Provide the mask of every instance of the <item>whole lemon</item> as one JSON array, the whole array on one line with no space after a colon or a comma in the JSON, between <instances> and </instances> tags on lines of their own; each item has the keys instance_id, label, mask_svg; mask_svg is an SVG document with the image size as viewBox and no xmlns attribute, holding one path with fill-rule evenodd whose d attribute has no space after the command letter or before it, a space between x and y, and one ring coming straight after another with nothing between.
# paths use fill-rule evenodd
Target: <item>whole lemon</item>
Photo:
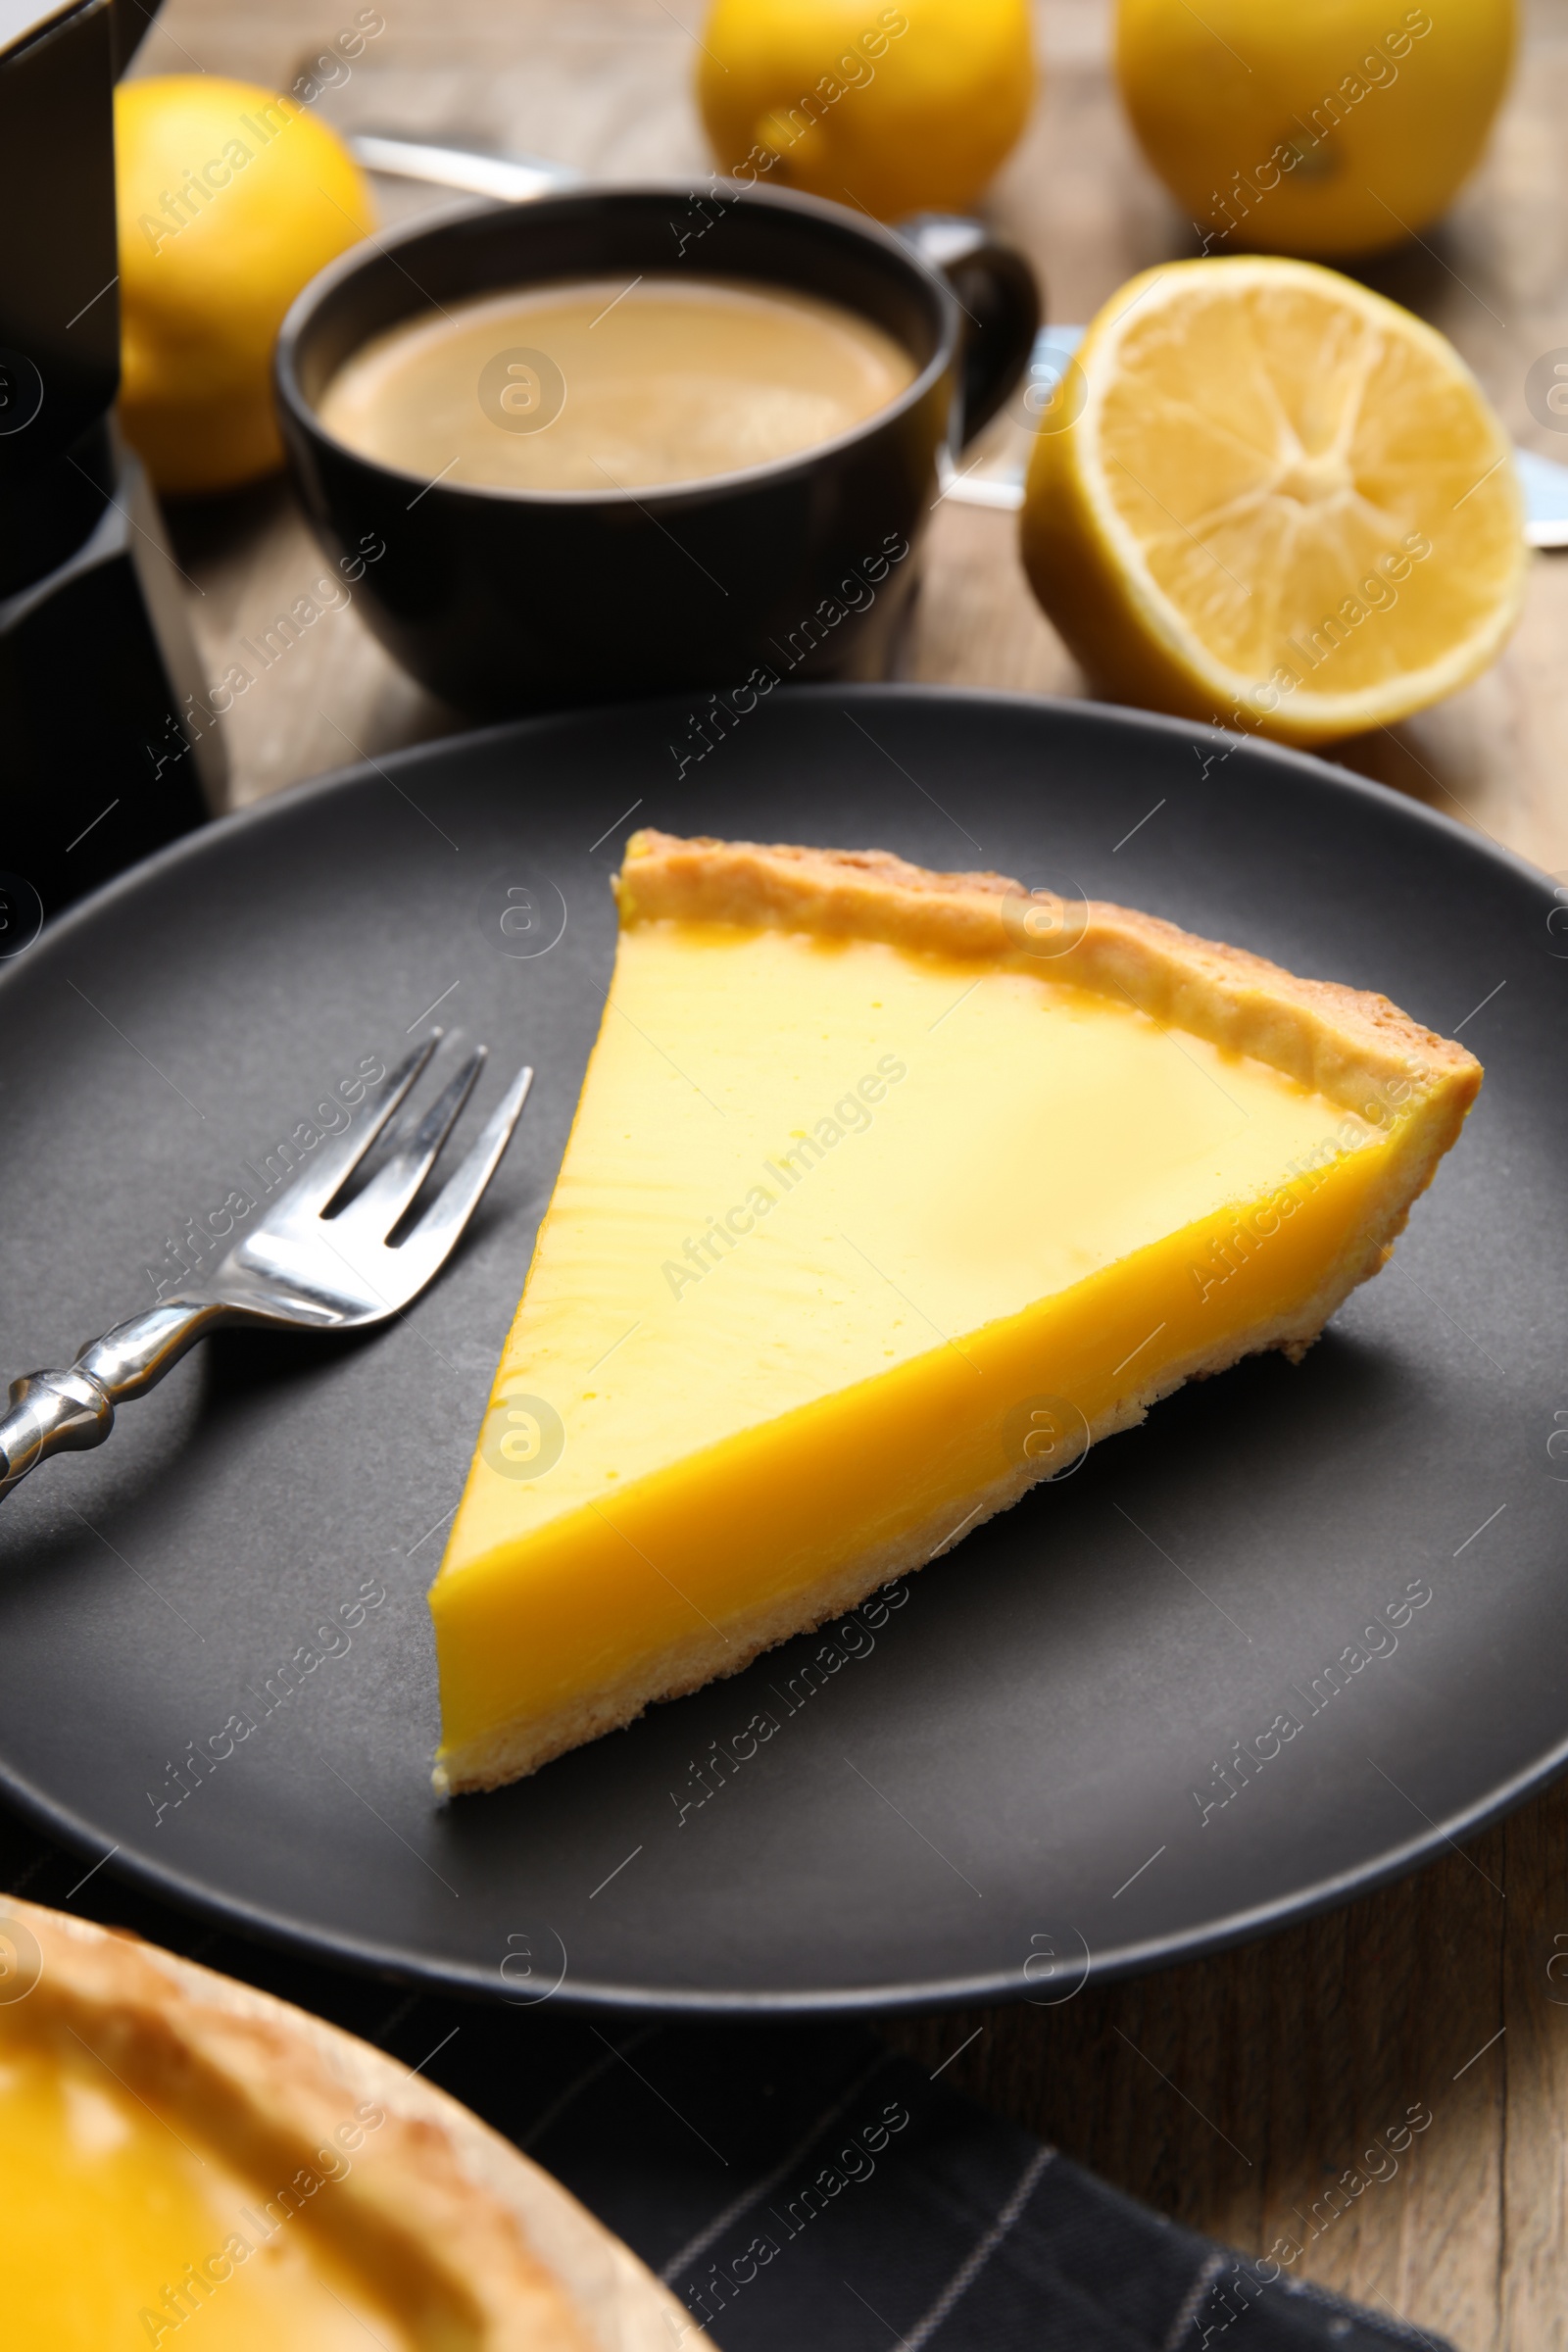
<instances>
[{"instance_id":1,"label":"whole lemon","mask_svg":"<svg viewBox=\"0 0 1568 2352\"><path fill-rule=\"evenodd\" d=\"M1480 154L1509 76L1516 39L1516 0L1448 0L1435 12L1397 0L1313 0L1309 8L1278 0L1205 0L1200 14L1179 0L1118 0L1115 64L1123 97L1146 156L1215 253L1249 248L1297 255L1346 256L1388 246L1424 227L1445 209Z\"/></svg>"},{"instance_id":2,"label":"whole lemon","mask_svg":"<svg viewBox=\"0 0 1568 2352\"><path fill-rule=\"evenodd\" d=\"M898 6L876 6L876 0L711 0L698 66L699 106L717 163L743 182L792 186L891 220L914 211L967 211L1014 144L1030 113L1036 82L1028 0L901 0Z\"/></svg>"},{"instance_id":3,"label":"whole lemon","mask_svg":"<svg viewBox=\"0 0 1568 2352\"><path fill-rule=\"evenodd\" d=\"M374 219L367 184L339 139L295 101L259 86L207 74L140 78L119 86L115 98L122 369L120 413L124 429L162 491L177 494L224 490L270 471L283 460L270 388L270 357L278 326L295 296L321 267L368 232Z\"/></svg>"}]
</instances>

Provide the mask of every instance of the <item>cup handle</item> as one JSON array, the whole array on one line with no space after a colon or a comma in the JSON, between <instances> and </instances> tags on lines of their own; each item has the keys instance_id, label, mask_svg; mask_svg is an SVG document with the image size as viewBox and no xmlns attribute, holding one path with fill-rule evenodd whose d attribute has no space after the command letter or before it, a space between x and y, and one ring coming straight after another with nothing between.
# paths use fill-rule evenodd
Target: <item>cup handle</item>
<instances>
[{"instance_id":1,"label":"cup handle","mask_svg":"<svg viewBox=\"0 0 1568 2352\"><path fill-rule=\"evenodd\" d=\"M927 213L910 217L897 223L897 232L926 266L948 282L963 313L962 376L958 444L965 445L996 414L1023 376L1044 313L1041 292L1030 263L1014 248L997 240L983 222L970 217Z\"/></svg>"}]
</instances>

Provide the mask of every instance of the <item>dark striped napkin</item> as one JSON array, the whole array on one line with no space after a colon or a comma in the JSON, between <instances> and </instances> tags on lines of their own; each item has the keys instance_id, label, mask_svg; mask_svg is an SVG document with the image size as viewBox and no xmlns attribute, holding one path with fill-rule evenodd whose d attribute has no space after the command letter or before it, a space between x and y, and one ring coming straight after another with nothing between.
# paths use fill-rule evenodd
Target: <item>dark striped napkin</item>
<instances>
[{"instance_id":1,"label":"dark striped napkin","mask_svg":"<svg viewBox=\"0 0 1568 2352\"><path fill-rule=\"evenodd\" d=\"M553 2001L512 2008L440 1999L301 1964L199 1926L120 1886L103 1871L69 1905L279 1994L371 2040L448 2089L553 2173L660 2275L690 2316L687 2352L709 2337L734 2352L1305 2352L1313 2345L1361 2352L1392 2345L1449 2352L1428 2335L1350 2306L1270 2264L1243 2258L1137 2204L1016 2127L975 2106L857 2023L717 2024L566 2013ZM65 1908L81 1863L0 1815L0 1887Z\"/></svg>"}]
</instances>

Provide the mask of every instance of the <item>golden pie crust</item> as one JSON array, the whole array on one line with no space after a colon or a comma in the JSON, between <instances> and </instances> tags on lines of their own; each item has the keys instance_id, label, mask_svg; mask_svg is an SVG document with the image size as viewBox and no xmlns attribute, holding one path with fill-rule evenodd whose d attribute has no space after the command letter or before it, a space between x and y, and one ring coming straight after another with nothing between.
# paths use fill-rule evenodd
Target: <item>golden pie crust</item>
<instances>
[{"instance_id":1,"label":"golden pie crust","mask_svg":"<svg viewBox=\"0 0 1568 2352\"><path fill-rule=\"evenodd\" d=\"M615 887L623 922L670 917L881 940L906 949L1012 966L1126 1001L1157 1021L1266 1062L1347 1109L1370 1116L1390 1108L1377 1090L1399 1086L1443 1102L1448 1143L1481 1085L1482 1066L1464 1048L1418 1025L1385 998L1334 983L1305 980L1250 953L1198 937L1160 918L1102 902L1043 902L1016 880L992 872L936 872L879 851L847 852L675 837L644 829L631 838ZM1041 942L1030 942L1030 908L1046 916Z\"/></svg>"},{"instance_id":2,"label":"golden pie crust","mask_svg":"<svg viewBox=\"0 0 1568 2352\"><path fill-rule=\"evenodd\" d=\"M635 2257L549 2176L452 2098L369 2045L277 1999L120 1933L9 1897L0 1906L0 1935L29 1989L0 2007L0 2055L17 2034L79 2061L83 2046L103 2060L133 2094L177 2117L265 2196L279 2182L298 2182L316 2229L391 2298L416 2343L466 2352L670 2352L690 2319Z\"/></svg>"}]
</instances>

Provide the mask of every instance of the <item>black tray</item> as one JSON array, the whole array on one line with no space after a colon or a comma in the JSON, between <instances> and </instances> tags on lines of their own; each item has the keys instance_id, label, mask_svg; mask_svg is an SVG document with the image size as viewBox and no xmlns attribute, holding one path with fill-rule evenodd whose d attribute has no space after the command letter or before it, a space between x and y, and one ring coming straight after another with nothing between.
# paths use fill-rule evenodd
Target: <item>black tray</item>
<instances>
[{"instance_id":1,"label":"black tray","mask_svg":"<svg viewBox=\"0 0 1568 2352\"><path fill-rule=\"evenodd\" d=\"M0 976L0 1362L51 1365L149 1297L187 1219L217 1208L333 1082L438 1018L492 1041L499 1073L527 1054L541 1078L514 1149L458 1260L402 1323L360 1345L231 1337L197 1352L92 1455L48 1465L0 1508L0 1784L86 1856L186 1904L317 1955L504 1998L768 2010L1069 1995L1086 1974L1134 1970L1260 1931L1412 1867L1538 1788L1568 1751L1568 966L1545 881L1439 816L1309 759L1096 706L875 687L804 691L763 702L705 757L685 703L549 719L426 747L282 797L168 852L63 921ZM427 1587L567 1130L613 954L609 875L634 822L895 851L940 866L979 864L1129 902L1313 973L1380 989L1489 1064L1481 1102L1385 1275L1355 1296L1300 1367L1263 1358L1181 1394L939 1564L706 1805L680 1816L692 1767L822 1645L816 1636L491 1796L438 1806L427 1780L438 1725ZM369 1589L380 1599L320 1663L316 1629ZM499 926L509 888L530 892L532 956ZM1262 1766L1236 1755L1286 1713L1301 1726Z\"/></svg>"}]
</instances>

